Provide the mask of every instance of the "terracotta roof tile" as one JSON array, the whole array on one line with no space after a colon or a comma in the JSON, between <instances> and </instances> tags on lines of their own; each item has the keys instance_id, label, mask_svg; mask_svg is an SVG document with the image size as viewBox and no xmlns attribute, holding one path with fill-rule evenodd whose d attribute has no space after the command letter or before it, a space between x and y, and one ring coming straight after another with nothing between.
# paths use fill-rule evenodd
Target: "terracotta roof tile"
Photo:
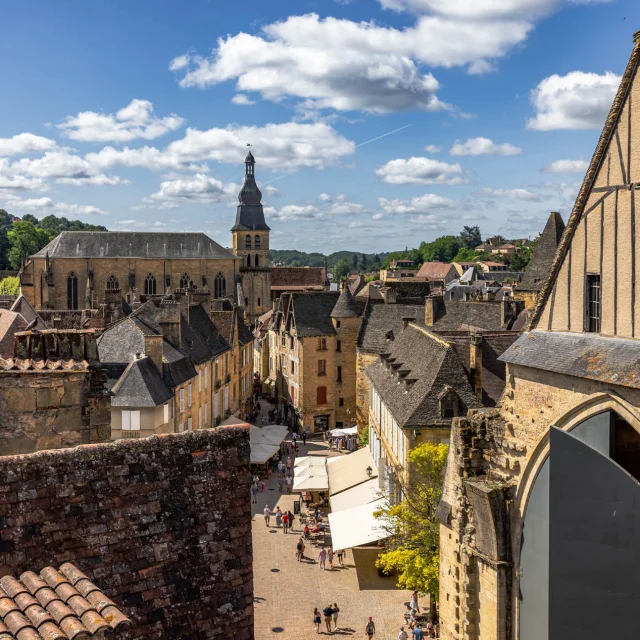
<instances>
[{"instance_id":1,"label":"terracotta roof tile","mask_svg":"<svg viewBox=\"0 0 640 640\"><path fill-rule=\"evenodd\" d=\"M130 621L88 578L72 564L66 563L61 566L59 571L52 567L47 567L38 575L30 571L23 573L19 580L11 576L0 577L0 640L88 640L92 638L102 637L102 632L131 626Z\"/></svg>"}]
</instances>

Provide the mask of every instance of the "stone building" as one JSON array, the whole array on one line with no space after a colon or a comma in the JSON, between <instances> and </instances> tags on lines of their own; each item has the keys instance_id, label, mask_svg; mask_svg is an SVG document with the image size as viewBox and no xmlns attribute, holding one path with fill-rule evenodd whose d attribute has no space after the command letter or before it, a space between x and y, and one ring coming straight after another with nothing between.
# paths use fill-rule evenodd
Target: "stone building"
<instances>
[{"instance_id":1,"label":"stone building","mask_svg":"<svg viewBox=\"0 0 640 640\"><path fill-rule=\"evenodd\" d=\"M41 332L20 332L15 334L14 358L0 358L0 456L67 447L83 444L109 441L111 437L110 418L110 396L107 384L107 377L100 364L94 331L67 331L45 330Z\"/></svg>"},{"instance_id":2,"label":"stone building","mask_svg":"<svg viewBox=\"0 0 640 640\"><path fill-rule=\"evenodd\" d=\"M253 592L250 487L250 449L248 428L221 428L190 433L172 434L0 458L0 494L4 496L0 566L2 576L22 576L24 572L71 563L98 585L104 597L87 599L101 608L106 622L130 620L131 626L106 635L90 635L83 625L100 625L102 620L83 604L63 578L47 568L41 575L52 580L55 594L46 589L39 595L50 608L65 634L53 630L27 594L10 593L23 608L31 605L28 617L10 611L16 606L3 596L1 616L10 629L24 628L14 635L0 632L7 639L99 638L106 637L122 640L188 639L217 640L251 640L253 636ZM78 626L72 614L80 606L82 624ZM79 576L66 574L80 592ZM6 590L7 577L0 581Z\"/></svg>"},{"instance_id":3,"label":"stone building","mask_svg":"<svg viewBox=\"0 0 640 640\"><path fill-rule=\"evenodd\" d=\"M326 272L326 267L271 267L271 300L279 298L284 292L305 291L319 291L328 290L328 282Z\"/></svg>"},{"instance_id":4,"label":"stone building","mask_svg":"<svg viewBox=\"0 0 640 640\"><path fill-rule=\"evenodd\" d=\"M633 50L547 278L542 286L525 333L501 356L507 367L507 387L499 407L454 420L441 506L440 593L441 636L445 639L501 640L627 638L637 634L636 597L640 511L640 397L638 332L640 309L638 302L636 246L638 242L636 187L640 181L640 120L636 106L640 100L637 72L640 61L640 34L636 34Z\"/></svg>"},{"instance_id":5,"label":"stone building","mask_svg":"<svg viewBox=\"0 0 640 640\"><path fill-rule=\"evenodd\" d=\"M148 297L178 292L205 291L214 300L228 298L244 307L246 320L251 324L270 307L269 228L265 221L260 192L255 181L253 156L250 152L245 161L245 180L239 195L236 220L232 230L232 250L224 248L203 233L104 232L64 231L46 246L27 260L20 272L21 291L34 309L77 310L102 310L132 291Z\"/></svg>"},{"instance_id":6,"label":"stone building","mask_svg":"<svg viewBox=\"0 0 640 640\"><path fill-rule=\"evenodd\" d=\"M344 287L342 292L287 293L280 298L272 316L269 333L269 379L278 402L283 404L287 413L291 410L298 425L311 431L331 429L336 427L349 426L355 422L356 402L356 342L361 320L356 303L348 288Z\"/></svg>"}]
</instances>

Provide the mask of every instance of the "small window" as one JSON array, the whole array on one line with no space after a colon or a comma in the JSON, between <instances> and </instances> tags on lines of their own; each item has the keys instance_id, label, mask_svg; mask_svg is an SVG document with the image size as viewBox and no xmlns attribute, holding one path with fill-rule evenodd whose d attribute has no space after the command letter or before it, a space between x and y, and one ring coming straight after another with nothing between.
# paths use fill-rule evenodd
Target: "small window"
<instances>
[{"instance_id":1,"label":"small window","mask_svg":"<svg viewBox=\"0 0 640 640\"><path fill-rule=\"evenodd\" d=\"M112 275L107 278L106 285L106 289L109 290L116 290L120 289L118 279L114 276L116 275Z\"/></svg>"},{"instance_id":2,"label":"small window","mask_svg":"<svg viewBox=\"0 0 640 640\"><path fill-rule=\"evenodd\" d=\"M254 248L259 249L261 246L261 239L259 235L256 235L254 238Z\"/></svg>"},{"instance_id":3,"label":"small window","mask_svg":"<svg viewBox=\"0 0 640 640\"><path fill-rule=\"evenodd\" d=\"M317 347L317 349L323 351L327 349L327 347L326 338L318 338Z\"/></svg>"},{"instance_id":4,"label":"small window","mask_svg":"<svg viewBox=\"0 0 640 640\"><path fill-rule=\"evenodd\" d=\"M180 389L180 394L179 398L180 406L180 412L183 412L184 410L184 389Z\"/></svg>"},{"instance_id":5,"label":"small window","mask_svg":"<svg viewBox=\"0 0 640 640\"><path fill-rule=\"evenodd\" d=\"M336 328L340 328L341 326L341 322L340 320L336 320Z\"/></svg>"},{"instance_id":6,"label":"small window","mask_svg":"<svg viewBox=\"0 0 640 640\"><path fill-rule=\"evenodd\" d=\"M337 352L341 352L341 340L337 340L336 345L336 350Z\"/></svg>"},{"instance_id":7,"label":"small window","mask_svg":"<svg viewBox=\"0 0 640 640\"><path fill-rule=\"evenodd\" d=\"M458 416L458 404L457 399L454 393L450 392L445 395L441 402L442 406L442 418L452 418Z\"/></svg>"},{"instance_id":8,"label":"small window","mask_svg":"<svg viewBox=\"0 0 640 640\"><path fill-rule=\"evenodd\" d=\"M245 308L248 308L249 306L249 301L247 297L245 297Z\"/></svg>"},{"instance_id":9,"label":"small window","mask_svg":"<svg viewBox=\"0 0 640 640\"><path fill-rule=\"evenodd\" d=\"M290 336L290 349L293 350L294 348L294 337L292 336Z\"/></svg>"},{"instance_id":10,"label":"small window","mask_svg":"<svg viewBox=\"0 0 640 640\"><path fill-rule=\"evenodd\" d=\"M256 268L257 267L259 266L259 257L256 253L254 260L254 264Z\"/></svg>"},{"instance_id":11,"label":"small window","mask_svg":"<svg viewBox=\"0 0 640 640\"><path fill-rule=\"evenodd\" d=\"M601 278L599 274L587 274L587 298L588 302L587 307L586 330L589 332L600 333L601 327Z\"/></svg>"},{"instance_id":12,"label":"small window","mask_svg":"<svg viewBox=\"0 0 640 640\"><path fill-rule=\"evenodd\" d=\"M326 360L319 360L318 363L318 376L325 376L326 374Z\"/></svg>"},{"instance_id":13,"label":"small window","mask_svg":"<svg viewBox=\"0 0 640 640\"><path fill-rule=\"evenodd\" d=\"M342 366L338 366L337 369L337 382L342 382Z\"/></svg>"},{"instance_id":14,"label":"small window","mask_svg":"<svg viewBox=\"0 0 640 640\"><path fill-rule=\"evenodd\" d=\"M189 383L188 386L188 407L191 407L192 405L192 383Z\"/></svg>"},{"instance_id":15,"label":"small window","mask_svg":"<svg viewBox=\"0 0 640 640\"><path fill-rule=\"evenodd\" d=\"M246 259L247 265L245 266L250 267L251 267L251 255L247 255Z\"/></svg>"},{"instance_id":16,"label":"small window","mask_svg":"<svg viewBox=\"0 0 640 640\"><path fill-rule=\"evenodd\" d=\"M327 387L325 386L319 386L321 387L317 387L317 403L318 405L322 405L327 404Z\"/></svg>"},{"instance_id":17,"label":"small window","mask_svg":"<svg viewBox=\"0 0 640 640\"><path fill-rule=\"evenodd\" d=\"M245 247L246 249L250 249L251 247L251 237L248 233L245 237Z\"/></svg>"},{"instance_id":18,"label":"small window","mask_svg":"<svg viewBox=\"0 0 640 640\"><path fill-rule=\"evenodd\" d=\"M198 422L197 427L200 429L202 429L203 425L202 416L203 407L199 407L198 412Z\"/></svg>"},{"instance_id":19,"label":"small window","mask_svg":"<svg viewBox=\"0 0 640 640\"><path fill-rule=\"evenodd\" d=\"M295 374L295 364L293 360L291 360L290 365L290 370L292 375Z\"/></svg>"},{"instance_id":20,"label":"small window","mask_svg":"<svg viewBox=\"0 0 640 640\"><path fill-rule=\"evenodd\" d=\"M122 430L131 431L140 431L140 410L122 410Z\"/></svg>"},{"instance_id":21,"label":"small window","mask_svg":"<svg viewBox=\"0 0 640 640\"><path fill-rule=\"evenodd\" d=\"M339 406L342 407L344 406L344 398L340 397L339 400Z\"/></svg>"},{"instance_id":22,"label":"small window","mask_svg":"<svg viewBox=\"0 0 640 640\"><path fill-rule=\"evenodd\" d=\"M187 428L190 432L192 429L192 419L190 416L187 421Z\"/></svg>"},{"instance_id":23,"label":"small window","mask_svg":"<svg viewBox=\"0 0 640 640\"><path fill-rule=\"evenodd\" d=\"M261 299L262 298L258 297L257 302L258 307L262 306L261 305Z\"/></svg>"}]
</instances>

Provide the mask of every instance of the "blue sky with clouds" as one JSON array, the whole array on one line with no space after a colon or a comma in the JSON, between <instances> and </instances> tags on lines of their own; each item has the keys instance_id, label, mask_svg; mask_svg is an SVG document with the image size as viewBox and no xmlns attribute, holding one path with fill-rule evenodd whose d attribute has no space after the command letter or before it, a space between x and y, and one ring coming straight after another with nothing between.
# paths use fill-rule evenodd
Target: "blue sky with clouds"
<instances>
[{"instance_id":1,"label":"blue sky with clouds","mask_svg":"<svg viewBox=\"0 0 640 640\"><path fill-rule=\"evenodd\" d=\"M3 3L0 80L0 206L15 214L62 215L125 230L203 231L228 246L247 143L252 143L275 249L389 251L458 230L465 224L479 224L485 235L529 236L541 229L550 210L569 211L630 52L633 32L640 29L640 3L635 0L335 0L214 1L90 3L78 0L59 3L45 1Z\"/></svg>"}]
</instances>

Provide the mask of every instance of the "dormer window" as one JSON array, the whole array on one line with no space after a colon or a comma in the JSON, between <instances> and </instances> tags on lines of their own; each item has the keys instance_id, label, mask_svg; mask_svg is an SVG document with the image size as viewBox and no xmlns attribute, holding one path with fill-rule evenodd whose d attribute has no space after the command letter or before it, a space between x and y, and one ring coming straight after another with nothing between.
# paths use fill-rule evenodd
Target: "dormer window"
<instances>
[{"instance_id":1,"label":"dormer window","mask_svg":"<svg viewBox=\"0 0 640 640\"><path fill-rule=\"evenodd\" d=\"M441 396L440 401L441 416L445 419L453 418L460 415L460 404L458 396L453 390L449 389Z\"/></svg>"}]
</instances>

